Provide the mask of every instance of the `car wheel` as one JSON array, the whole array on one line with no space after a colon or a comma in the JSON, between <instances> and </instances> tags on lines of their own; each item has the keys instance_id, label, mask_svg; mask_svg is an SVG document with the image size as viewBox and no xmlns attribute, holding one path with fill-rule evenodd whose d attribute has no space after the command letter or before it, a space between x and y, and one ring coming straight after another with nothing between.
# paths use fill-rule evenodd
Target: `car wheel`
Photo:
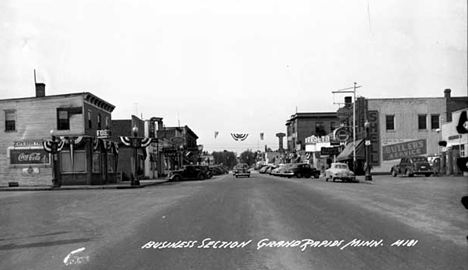
<instances>
[{"instance_id":1,"label":"car wheel","mask_svg":"<svg viewBox=\"0 0 468 270\"><path fill-rule=\"evenodd\" d=\"M197 178L199 180L204 180L205 178L204 174L199 174Z\"/></svg>"},{"instance_id":2,"label":"car wheel","mask_svg":"<svg viewBox=\"0 0 468 270\"><path fill-rule=\"evenodd\" d=\"M430 172L429 174L425 174L426 177L430 177L431 176Z\"/></svg>"},{"instance_id":3,"label":"car wheel","mask_svg":"<svg viewBox=\"0 0 468 270\"><path fill-rule=\"evenodd\" d=\"M297 173L296 177L298 178L302 178L303 177L301 173Z\"/></svg>"},{"instance_id":4,"label":"car wheel","mask_svg":"<svg viewBox=\"0 0 468 270\"><path fill-rule=\"evenodd\" d=\"M392 176L395 177L397 176L397 174L396 170L392 170Z\"/></svg>"},{"instance_id":5,"label":"car wheel","mask_svg":"<svg viewBox=\"0 0 468 270\"><path fill-rule=\"evenodd\" d=\"M335 182L336 178L334 177L332 177L332 181Z\"/></svg>"},{"instance_id":6,"label":"car wheel","mask_svg":"<svg viewBox=\"0 0 468 270\"><path fill-rule=\"evenodd\" d=\"M181 179L179 175L177 175L173 177L173 181L178 182L176 181L180 181L180 179Z\"/></svg>"},{"instance_id":7,"label":"car wheel","mask_svg":"<svg viewBox=\"0 0 468 270\"><path fill-rule=\"evenodd\" d=\"M407 177L412 177L413 175L414 174L410 173L410 170L406 170L405 174L406 174Z\"/></svg>"},{"instance_id":8,"label":"car wheel","mask_svg":"<svg viewBox=\"0 0 468 270\"><path fill-rule=\"evenodd\" d=\"M325 179L327 183L329 179L328 180L328 176L325 175Z\"/></svg>"}]
</instances>

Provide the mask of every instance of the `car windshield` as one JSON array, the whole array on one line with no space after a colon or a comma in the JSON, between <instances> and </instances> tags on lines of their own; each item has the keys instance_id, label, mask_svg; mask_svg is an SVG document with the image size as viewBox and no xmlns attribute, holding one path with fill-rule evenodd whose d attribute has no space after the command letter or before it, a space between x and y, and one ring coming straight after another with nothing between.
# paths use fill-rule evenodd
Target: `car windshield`
<instances>
[{"instance_id":1,"label":"car windshield","mask_svg":"<svg viewBox=\"0 0 468 270\"><path fill-rule=\"evenodd\" d=\"M425 157L414 157L410 159L414 162L428 162L427 158Z\"/></svg>"},{"instance_id":2,"label":"car windshield","mask_svg":"<svg viewBox=\"0 0 468 270\"><path fill-rule=\"evenodd\" d=\"M335 168L340 169L348 169L348 166L345 164L335 164Z\"/></svg>"}]
</instances>

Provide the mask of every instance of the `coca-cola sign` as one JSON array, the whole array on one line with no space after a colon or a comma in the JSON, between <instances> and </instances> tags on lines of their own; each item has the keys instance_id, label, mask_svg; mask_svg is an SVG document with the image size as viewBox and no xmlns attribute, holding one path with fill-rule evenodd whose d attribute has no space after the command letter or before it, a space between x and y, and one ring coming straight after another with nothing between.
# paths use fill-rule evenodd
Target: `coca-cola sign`
<instances>
[{"instance_id":1,"label":"coca-cola sign","mask_svg":"<svg viewBox=\"0 0 468 270\"><path fill-rule=\"evenodd\" d=\"M10 164L13 165L19 165L40 164L48 164L49 162L49 154L43 149L11 149L10 152Z\"/></svg>"}]
</instances>

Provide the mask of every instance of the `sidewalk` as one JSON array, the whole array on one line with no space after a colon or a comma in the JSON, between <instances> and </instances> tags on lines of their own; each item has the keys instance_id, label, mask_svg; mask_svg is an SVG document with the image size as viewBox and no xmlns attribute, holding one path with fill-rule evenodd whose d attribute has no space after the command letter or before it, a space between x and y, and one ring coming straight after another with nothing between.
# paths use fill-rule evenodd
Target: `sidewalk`
<instances>
[{"instance_id":1,"label":"sidewalk","mask_svg":"<svg viewBox=\"0 0 468 270\"><path fill-rule=\"evenodd\" d=\"M55 190L53 191L64 190L84 190L107 189L124 189L143 188L147 186L157 185L169 181L165 178L157 178L159 179L154 179L140 180L140 186L131 186L129 181L127 181L115 184L99 185L70 185L62 186L57 188L50 186L22 186L16 187L0 186L0 192L3 191L50 191Z\"/></svg>"}]
</instances>

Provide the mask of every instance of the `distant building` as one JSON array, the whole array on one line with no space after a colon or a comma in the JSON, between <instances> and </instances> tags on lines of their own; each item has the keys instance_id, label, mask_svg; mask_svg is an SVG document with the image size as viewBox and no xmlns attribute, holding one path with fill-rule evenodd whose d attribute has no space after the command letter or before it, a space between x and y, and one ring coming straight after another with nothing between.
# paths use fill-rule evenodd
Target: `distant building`
<instances>
[{"instance_id":1,"label":"distant building","mask_svg":"<svg viewBox=\"0 0 468 270\"><path fill-rule=\"evenodd\" d=\"M115 162L117 153L115 142L106 138L110 132L111 114L115 106L89 92L46 96L44 83L36 83L36 97L18 98L0 100L0 124L2 132L0 139L0 185L6 185L10 182L16 182L20 185L52 185L51 155L44 150L41 142L51 139L51 131L54 136L64 142L63 150L58 154L58 163L57 176L61 179L62 185L97 184L111 183L116 181L115 172Z\"/></svg>"},{"instance_id":2,"label":"distant building","mask_svg":"<svg viewBox=\"0 0 468 270\"><path fill-rule=\"evenodd\" d=\"M305 150L305 138L314 135L318 137L324 136L332 132L341 124L336 112L304 112L302 113L297 113L291 116L289 120L286 121L287 141L287 151L290 152Z\"/></svg>"},{"instance_id":3,"label":"distant building","mask_svg":"<svg viewBox=\"0 0 468 270\"><path fill-rule=\"evenodd\" d=\"M198 148L197 141L198 137L187 125L182 127L163 127L163 129L157 130L157 138L161 141L163 141L161 157L164 159L165 169L168 170L173 170L188 164L196 164L200 154Z\"/></svg>"},{"instance_id":4,"label":"distant building","mask_svg":"<svg viewBox=\"0 0 468 270\"><path fill-rule=\"evenodd\" d=\"M135 174L135 159L137 163L137 169L136 174L140 180L144 177L145 165L145 161L147 158L147 154L146 149L142 148L136 149L137 153L135 158L134 148L127 146L120 142L120 137L134 137L133 128L136 127L138 131L135 137L145 137L145 127L144 122L136 116L132 115L130 119L116 120L112 120L112 140L119 142L119 152L117 166L117 171L119 175L121 175L123 181L130 181Z\"/></svg>"}]
</instances>

